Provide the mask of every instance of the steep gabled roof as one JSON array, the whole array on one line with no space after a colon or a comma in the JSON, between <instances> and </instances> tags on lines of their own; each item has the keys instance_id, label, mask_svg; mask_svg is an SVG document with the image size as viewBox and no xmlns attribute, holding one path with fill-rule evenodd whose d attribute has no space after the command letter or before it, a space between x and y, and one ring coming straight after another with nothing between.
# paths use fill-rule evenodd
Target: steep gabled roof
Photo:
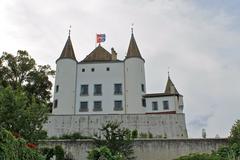
<instances>
[{"instance_id":1,"label":"steep gabled roof","mask_svg":"<svg viewBox=\"0 0 240 160\"><path fill-rule=\"evenodd\" d=\"M86 62L101 61L112 61L112 55L100 45L99 45L88 55L87 55L85 59L80 62Z\"/></svg>"},{"instance_id":2,"label":"steep gabled roof","mask_svg":"<svg viewBox=\"0 0 240 160\"><path fill-rule=\"evenodd\" d=\"M70 35L69 35L64 47L60 56L58 59L59 61L59 59L68 58L72 59L76 61L76 59L73 48L71 40Z\"/></svg>"},{"instance_id":3,"label":"steep gabled roof","mask_svg":"<svg viewBox=\"0 0 240 160\"><path fill-rule=\"evenodd\" d=\"M128 49L126 58L135 57L137 57L143 59L141 55L136 42L134 36L134 35L132 32L131 37Z\"/></svg>"},{"instance_id":4,"label":"steep gabled roof","mask_svg":"<svg viewBox=\"0 0 240 160\"><path fill-rule=\"evenodd\" d=\"M166 85L165 92L163 93L168 94L179 94L175 86L171 80L169 76L168 75L168 80Z\"/></svg>"}]
</instances>

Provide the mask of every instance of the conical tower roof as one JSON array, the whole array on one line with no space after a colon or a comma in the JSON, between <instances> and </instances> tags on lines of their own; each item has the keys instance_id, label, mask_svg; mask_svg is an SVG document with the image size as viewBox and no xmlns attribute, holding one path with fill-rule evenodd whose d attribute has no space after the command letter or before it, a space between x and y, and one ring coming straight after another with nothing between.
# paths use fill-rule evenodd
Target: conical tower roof
<instances>
[{"instance_id":1,"label":"conical tower roof","mask_svg":"<svg viewBox=\"0 0 240 160\"><path fill-rule=\"evenodd\" d=\"M58 59L59 61L59 59L68 58L72 59L76 61L76 59L73 48L71 40L70 35L69 35L64 47L60 56Z\"/></svg>"},{"instance_id":2,"label":"conical tower roof","mask_svg":"<svg viewBox=\"0 0 240 160\"><path fill-rule=\"evenodd\" d=\"M169 75L168 77L168 80L166 85L165 92L167 94L179 94L175 86L171 80Z\"/></svg>"},{"instance_id":3,"label":"conical tower roof","mask_svg":"<svg viewBox=\"0 0 240 160\"><path fill-rule=\"evenodd\" d=\"M134 35L132 32L131 37L128 49L126 58L135 57L137 57L143 59L138 48L136 41L134 37Z\"/></svg>"}]
</instances>

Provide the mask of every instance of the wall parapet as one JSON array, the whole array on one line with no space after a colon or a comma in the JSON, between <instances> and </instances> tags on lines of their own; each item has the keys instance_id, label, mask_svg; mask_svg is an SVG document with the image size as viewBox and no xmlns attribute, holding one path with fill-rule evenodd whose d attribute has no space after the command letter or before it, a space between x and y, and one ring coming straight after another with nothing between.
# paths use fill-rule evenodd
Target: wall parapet
<instances>
[{"instance_id":1,"label":"wall parapet","mask_svg":"<svg viewBox=\"0 0 240 160\"><path fill-rule=\"evenodd\" d=\"M155 160L172 160L180 156L198 152L199 153L209 153L218 149L219 147L227 145L228 141L226 138L220 138L198 139L159 139L153 138L155 139L138 139L134 140L134 153L138 160L144 160L148 159ZM40 141L40 147L53 147L57 145L61 145L69 156L76 160L87 160L87 154L90 149L94 147L93 141L88 139L82 140L46 140Z\"/></svg>"},{"instance_id":2,"label":"wall parapet","mask_svg":"<svg viewBox=\"0 0 240 160\"><path fill-rule=\"evenodd\" d=\"M101 134L99 130L102 126L104 124L108 121L117 121L122 123L121 127L127 128L131 130L138 130L138 133L151 133L154 137L177 138L188 138L187 131L185 121L185 115L182 113L178 113L176 114L160 114L162 115L154 114L119 114L85 115L49 115L47 123L44 124L44 129L48 132L48 136L60 136L64 134L69 134L77 132L82 134L86 136L99 135Z\"/></svg>"}]
</instances>

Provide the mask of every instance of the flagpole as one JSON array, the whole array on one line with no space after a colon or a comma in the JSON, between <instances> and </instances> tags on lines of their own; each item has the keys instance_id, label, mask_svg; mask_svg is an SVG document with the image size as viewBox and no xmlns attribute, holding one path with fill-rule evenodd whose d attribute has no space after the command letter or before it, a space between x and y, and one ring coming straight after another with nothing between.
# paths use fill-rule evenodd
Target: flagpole
<instances>
[{"instance_id":1,"label":"flagpole","mask_svg":"<svg viewBox=\"0 0 240 160\"><path fill-rule=\"evenodd\" d=\"M95 41L96 39L95 44L95 49L97 45L97 32L96 34Z\"/></svg>"}]
</instances>

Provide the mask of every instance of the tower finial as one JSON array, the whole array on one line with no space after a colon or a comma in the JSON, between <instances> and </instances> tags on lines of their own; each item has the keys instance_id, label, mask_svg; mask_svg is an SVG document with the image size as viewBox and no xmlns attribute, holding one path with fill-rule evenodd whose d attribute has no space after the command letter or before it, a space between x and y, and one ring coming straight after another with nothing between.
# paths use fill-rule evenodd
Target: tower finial
<instances>
[{"instance_id":1,"label":"tower finial","mask_svg":"<svg viewBox=\"0 0 240 160\"><path fill-rule=\"evenodd\" d=\"M131 34L133 34L133 29L134 23L132 23L131 26Z\"/></svg>"},{"instance_id":2,"label":"tower finial","mask_svg":"<svg viewBox=\"0 0 240 160\"><path fill-rule=\"evenodd\" d=\"M168 67L168 78L170 78L170 67Z\"/></svg>"},{"instance_id":3,"label":"tower finial","mask_svg":"<svg viewBox=\"0 0 240 160\"><path fill-rule=\"evenodd\" d=\"M71 30L71 24L69 27L69 36L70 38Z\"/></svg>"}]
</instances>

